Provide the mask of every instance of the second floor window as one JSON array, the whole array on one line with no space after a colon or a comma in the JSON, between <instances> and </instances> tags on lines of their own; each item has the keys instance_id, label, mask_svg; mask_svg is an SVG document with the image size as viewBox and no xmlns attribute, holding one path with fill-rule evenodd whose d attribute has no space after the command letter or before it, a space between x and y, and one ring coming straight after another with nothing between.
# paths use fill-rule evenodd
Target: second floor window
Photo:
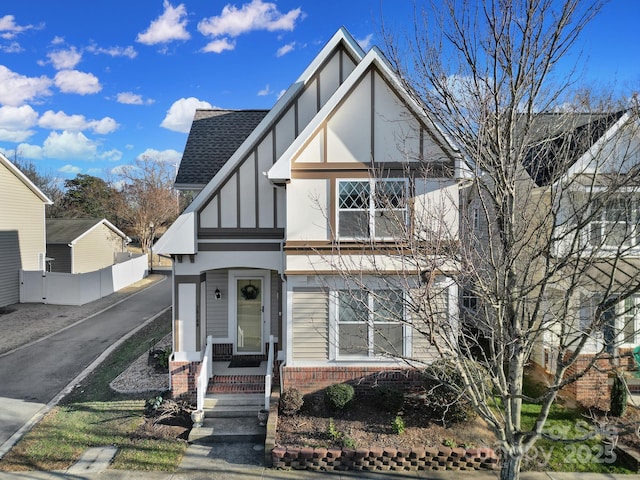
<instances>
[{"instance_id":1,"label":"second floor window","mask_svg":"<svg viewBox=\"0 0 640 480\"><path fill-rule=\"evenodd\" d=\"M617 247L629 247L638 245L640 241L637 224L640 219L638 209L638 199L633 195L625 196L613 196L605 201L599 200L594 200L593 203L595 212L594 217L590 223L590 242L592 246Z\"/></svg>"},{"instance_id":2,"label":"second floor window","mask_svg":"<svg viewBox=\"0 0 640 480\"><path fill-rule=\"evenodd\" d=\"M340 238L351 238L358 239L367 238L390 239L399 237L406 226L407 216L407 204L406 200L407 182L402 179L369 179L365 180L338 180L338 199L337 220L338 234Z\"/></svg>"}]
</instances>

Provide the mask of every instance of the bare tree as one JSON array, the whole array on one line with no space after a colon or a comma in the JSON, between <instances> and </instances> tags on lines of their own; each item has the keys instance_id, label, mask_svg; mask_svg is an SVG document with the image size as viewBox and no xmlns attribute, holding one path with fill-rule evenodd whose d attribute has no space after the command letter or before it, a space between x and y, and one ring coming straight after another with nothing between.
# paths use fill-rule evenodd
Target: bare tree
<instances>
[{"instance_id":1,"label":"bare tree","mask_svg":"<svg viewBox=\"0 0 640 480\"><path fill-rule=\"evenodd\" d=\"M172 166L148 157L135 160L135 164L123 168L117 179L121 184L121 198L117 209L118 215L126 225L131 235L139 238L141 246L143 252L148 252L155 236L162 233L178 216L178 198L173 188L174 170Z\"/></svg>"},{"instance_id":2,"label":"bare tree","mask_svg":"<svg viewBox=\"0 0 640 480\"><path fill-rule=\"evenodd\" d=\"M635 320L640 309L640 183L638 177L640 144L638 106L600 96L596 99L577 88L571 75L557 76L556 67L576 43L580 33L601 7L601 2L532 0L470 2L446 0L422 14L409 39L388 38L388 54L397 71L426 114L464 152L467 174L460 201L460 237L449 216L436 205L412 206L411 222L395 218L395 248L390 250L371 241L363 243L360 256L339 255L339 242L325 259L350 286L350 300L337 299L349 309L370 319L382 316L407 323L415 335L427 340L436 356L450 360L465 385L456 393L470 403L498 437L502 454L501 479L518 479L523 458L539 438L546 436L545 423L558 394L592 369L618 369L618 346L637 342ZM543 393L531 399L523 388L524 369L535 358L549 372ZM424 358L403 357L396 334L389 328L376 328L378 354L403 358L414 367ZM522 425L522 401L538 402L541 409L532 428ZM452 284L461 292L461 316L453 315L443 296ZM409 315L401 321L396 304L388 292L400 289L408 292L401 298ZM397 198L378 198L391 213ZM363 348L357 332L353 333L353 349ZM374 291L366 276L375 276L379 285ZM371 171L372 177L384 177L384 172ZM422 176L430 176L427 163Z\"/></svg>"}]
</instances>

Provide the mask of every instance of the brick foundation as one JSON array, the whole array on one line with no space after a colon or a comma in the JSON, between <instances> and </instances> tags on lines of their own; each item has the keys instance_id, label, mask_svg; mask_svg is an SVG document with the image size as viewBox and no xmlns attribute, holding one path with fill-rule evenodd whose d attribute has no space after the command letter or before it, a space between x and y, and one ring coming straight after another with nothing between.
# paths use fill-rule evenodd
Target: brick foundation
<instances>
[{"instance_id":1,"label":"brick foundation","mask_svg":"<svg viewBox=\"0 0 640 480\"><path fill-rule=\"evenodd\" d=\"M188 402L192 404L196 404L197 379L200 369L200 362L177 362L173 361L169 363L169 368L171 379L171 395L174 400L180 400Z\"/></svg>"},{"instance_id":2,"label":"brick foundation","mask_svg":"<svg viewBox=\"0 0 640 480\"><path fill-rule=\"evenodd\" d=\"M422 380L419 371L414 369L404 369L391 367L361 366L317 367L289 367L285 366L282 373L283 377L283 388L295 387L303 394L316 393L330 385L340 383L350 383L357 392L364 394L370 393L373 385L390 385L405 391L414 391L422 385Z\"/></svg>"},{"instance_id":3,"label":"brick foundation","mask_svg":"<svg viewBox=\"0 0 640 480\"><path fill-rule=\"evenodd\" d=\"M608 373L612 367L610 359L605 357L598 359L592 368L574 382L563 389L563 391L569 394L584 407L593 407L608 410L610 405L610 391L608 381ZM594 354L582 354L567 371L567 377L587 370L589 363L594 359Z\"/></svg>"}]
</instances>

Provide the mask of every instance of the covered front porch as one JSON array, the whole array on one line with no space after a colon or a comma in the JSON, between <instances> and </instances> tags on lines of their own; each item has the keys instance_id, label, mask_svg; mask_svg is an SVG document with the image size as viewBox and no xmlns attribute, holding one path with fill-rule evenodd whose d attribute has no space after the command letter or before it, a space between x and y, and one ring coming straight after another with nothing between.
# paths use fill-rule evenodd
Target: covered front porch
<instances>
[{"instance_id":1,"label":"covered front porch","mask_svg":"<svg viewBox=\"0 0 640 480\"><path fill-rule=\"evenodd\" d=\"M239 268L219 268L205 271L196 276L175 276L174 351L170 363L172 396L196 403L197 378L204 367L209 369L211 387L207 386L206 391L259 391L257 384L262 384L263 391L269 353L273 353L274 363L279 357L279 340L282 336L282 322L284 305L282 301L283 279L278 271L269 269ZM210 352L206 360L207 338L210 342ZM210 363L203 367L205 361ZM261 376L261 380L254 377Z\"/></svg>"}]
</instances>

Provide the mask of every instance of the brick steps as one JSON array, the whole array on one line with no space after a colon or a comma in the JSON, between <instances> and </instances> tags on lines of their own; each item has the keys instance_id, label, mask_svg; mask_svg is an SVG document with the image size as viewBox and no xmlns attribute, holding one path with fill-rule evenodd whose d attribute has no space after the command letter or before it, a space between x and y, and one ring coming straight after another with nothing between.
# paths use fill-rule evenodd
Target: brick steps
<instances>
[{"instance_id":1,"label":"brick steps","mask_svg":"<svg viewBox=\"0 0 640 480\"><path fill-rule=\"evenodd\" d=\"M264 393L264 385L265 377L262 375L214 375L210 380L207 391L208 394L227 393Z\"/></svg>"}]
</instances>

